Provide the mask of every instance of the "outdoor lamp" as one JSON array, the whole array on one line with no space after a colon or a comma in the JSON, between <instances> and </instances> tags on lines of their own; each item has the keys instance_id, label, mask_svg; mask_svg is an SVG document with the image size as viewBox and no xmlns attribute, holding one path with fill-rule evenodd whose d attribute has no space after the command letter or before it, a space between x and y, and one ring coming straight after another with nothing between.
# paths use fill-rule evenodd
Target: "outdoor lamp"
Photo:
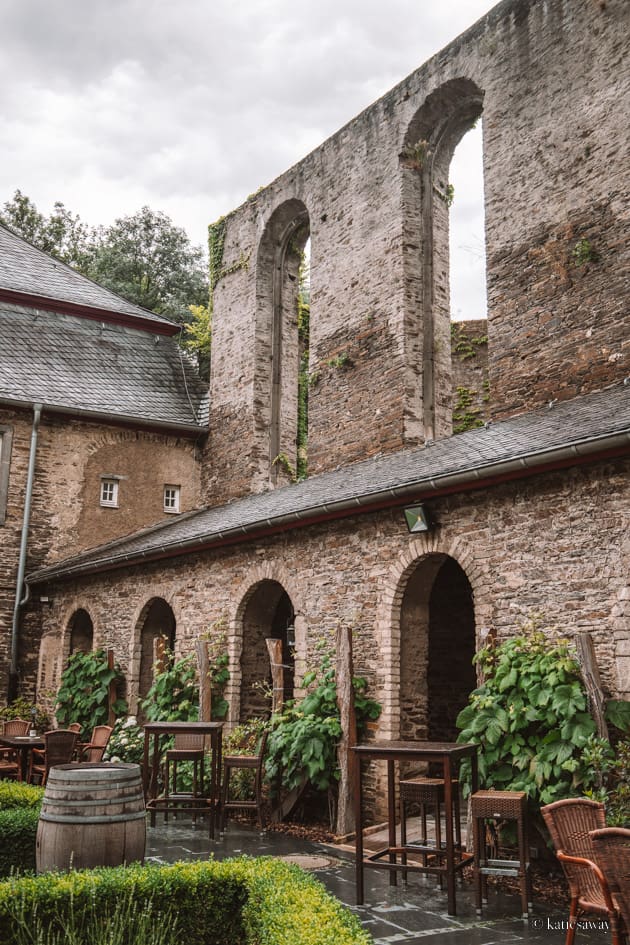
<instances>
[{"instance_id":1,"label":"outdoor lamp","mask_svg":"<svg viewBox=\"0 0 630 945\"><path fill-rule=\"evenodd\" d=\"M428 514L423 505L418 505L403 509L408 530L411 534L425 532L430 531L430 524Z\"/></svg>"}]
</instances>

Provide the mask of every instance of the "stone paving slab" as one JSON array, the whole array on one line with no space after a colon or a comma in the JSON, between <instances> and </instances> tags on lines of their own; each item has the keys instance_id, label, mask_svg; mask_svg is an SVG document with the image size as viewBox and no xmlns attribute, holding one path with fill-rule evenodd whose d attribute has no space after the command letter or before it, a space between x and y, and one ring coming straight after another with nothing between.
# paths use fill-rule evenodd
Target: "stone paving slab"
<instances>
[{"instance_id":1,"label":"stone paving slab","mask_svg":"<svg viewBox=\"0 0 630 945\"><path fill-rule=\"evenodd\" d=\"M372 934L376 945L564 945L566 930L561 927L568 914L549 910L545 904L535 904L533 915L527 921L520 918L519 897L492 890L482 920L475 915L472 886L466 884L457 886L457 916L448 916L446 896L433 877L411 876L408 885L389 886L389 874L375 870L365 870L365 906L355 906L354 854L333 845L312 842L273 832L262 835L254 828L231 822L224 836L211 841L206 827L201 820L195 827L186 817L181 817L148 829L146 859L147 863L164 863L213 857L219 860L239 855L284 857L291 862L298 861L323 883L329 891L357 914L365 928ZM578 931L578 945L608 945L611 936L605 929Z\"/></svg>"}]
</instances>

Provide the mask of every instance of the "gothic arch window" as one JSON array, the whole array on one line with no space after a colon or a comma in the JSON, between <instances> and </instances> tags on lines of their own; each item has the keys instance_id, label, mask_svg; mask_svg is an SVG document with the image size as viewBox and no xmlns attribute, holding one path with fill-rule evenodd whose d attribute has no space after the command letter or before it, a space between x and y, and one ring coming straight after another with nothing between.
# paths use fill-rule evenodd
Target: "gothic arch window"
<instances>
[{"instance_id":1,"label":"gothic arch window","mask_svg":"<svg viewBox=\"0 0 630 945\"><path fill-rule=\"evenodd\" d=\"M404 219L404 260L410 317L408 326L410 370L417 373L411 384L417 389L418 402L415 408L423 440L450 435L452 427L451 368L450 360L451 338L449 273L449 208L453 195L449 180L449 169L455 149L463 137L476 123L482 114L483 92L470 79L458 78L449 81L430 94L409 124L400 156Z\"/></svg>"},{"instance_id":2,"label":"gothic arch window","mask_svg":"<svg viewBox=\"0 0 630 945\"><path fill-rule=\"evenodd\" d=\"M256 398L256 422L265 433L268 445L269 482L274 485L284 482L305 470L305 443L307 432L307 414L304 410L309 386L305 382L304 359L308 360L308 301L304 296L301 277L310 230L308 210L299 199L290 199L278 207L272 214L261 239L257 259L257 323L255 380Z\"/></svg>"}]
</instances>

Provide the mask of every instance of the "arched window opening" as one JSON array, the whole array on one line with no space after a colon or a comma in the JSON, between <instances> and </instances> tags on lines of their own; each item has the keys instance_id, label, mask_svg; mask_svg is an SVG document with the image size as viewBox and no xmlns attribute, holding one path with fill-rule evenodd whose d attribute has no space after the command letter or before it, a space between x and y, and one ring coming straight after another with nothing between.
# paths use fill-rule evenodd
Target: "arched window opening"
<instances>
[{"instance_id":1,"label":"arched window opening","mask_svg":"<svg viewBox=\"0 0 630 945\"><path fill-rule=\"evenodd\" d=\"M455 722L457 716L467 703L469 694L476 686L476 675L473 663L475 651L475 622L472 589L464 571L454 559L442 554L431 554L420 560L408 579L401 606L400 697L401 710L400 731L402 738L437 741L454 741L458 734Z\"/></svg>"},{"instance_id":2,"label":"arched window opening","mask_svg":"<svg viewBox=\"0 0 630 945\"><path fill-rule=\"evenodd\" d=\"M304 358L308 358L310 303L305 252L310 232L308 212L300 200L292 199L281 205L272 215L261 240L257 263L258 344L255 374L257 413L260 425L268 430L268 451L269 481L274 486L306 475L306 444L308 433L308 367L303 371Z\"/></svg>"},{"instance_id":3,"label":"arched window opening","mask_svg":"<svg viewBox=\"0 0 630 945\"><path fill-rule=\"evenodd\" d=\"M270 711L269 691L272 683L270 662L266 642L268 638L282 640L282 661L284 669L284 682L283 697L285 701L293 697L294 687L294 630L295 614L291 600L280 583L270 580L260 582L252 593L244 611L241 662L240 720L268 716Z\"/></svg>"},{"instance_id":4,"label":"arched window opening","mask_svg":"<svg viewBox=\"0 0 630 945\"><path fill-rule=\"evenodd\" d=\"M69 623L70 636L69 651L69 655L78 652L86 653L91 651L93 647L93 622L88 612L84 609L80 607L72 616Z\"/></svg>"},{"instance_id":5,"label":"arched window opening","mask_svg":"<svg viewBox=\"0 0 630 945\"><path fill-rule=\"evenodd\" d=\"M175 645L176 625L175 617L172 609L166 601L160 598L155 598L146 605L140 619L140 665L138 687L138 695L140 700L145 699L154 681L154 668L156 652L156 640L163 638L167 647L172 651Z\"/></svg>"},{"instance_id":6,"label":"arched window opening","mask_svg":"<svg viewBox=\"0 0 630 945\"><path fill-rule=\"evenodd\" d=\"M451 262L449 251L450 206L458 199L451 173L451 163L455 150L462 138L476 126L482 113L483 93L470 79L453 79L429 95L410 124L400 158L403 177L403 201L405 209L405 261L410 309L413 314L409 334L411 347L410 358L414 363L415 379L421 404L418 409L423 440L434 439L450 435L452 431L451 322ZM452 273L458 288L462 279L459 267ZM481 185L476 183L482 202L483 196ZM462 186L464 193L473 186L466 184ZM462 194L461 204L464 212L466 203ZM485 260L479 264L485 271Z\"/></svg>"}]
</instances>

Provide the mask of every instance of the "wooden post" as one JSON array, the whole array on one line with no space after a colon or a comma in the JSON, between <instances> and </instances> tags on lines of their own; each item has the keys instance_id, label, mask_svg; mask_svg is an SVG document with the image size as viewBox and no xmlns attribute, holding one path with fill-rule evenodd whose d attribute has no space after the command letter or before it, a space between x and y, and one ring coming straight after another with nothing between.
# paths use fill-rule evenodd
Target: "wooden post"
<instances>
[{"instance_id":1,"label":"wooden post","mask_svg":"<svg viewBox=\"0 0 630 945\"><path fill-rule=\"evenodd\" d=\"M342 733L338 749L338 759L340 770L336 831L337 835L343 836L353 832L355 828L354 797L357 789L356 758L351 749L357 742L356 715L354 702L352 640L352 629L347 626L339 626L337 632L336 648L337 652L336 671L337 698L340 714Z\"/></svg>"},{"instance_id":2,"label":"wooden post","mask_svg":"<svg viewBox=\"0 0 630 945\"><path fill-rule=\"evenodd\" d=\"M116 719L114 709L113 707L117 697L116 688L116 680L112 679L109 684L108 689L108 725L113 727ZM107 649L107 665L109 670L114 670L114 651L111 649Z\"/></svg>"},{"instance_id":3,"label":"wooden post","mask_svg":"<svg viewBox=\"0 0 630 945\"><path fill-rule=\"evenodd\" d=\"M212 708L211 710L212 696L209 656L208 649L208 642L203 640L198 640L196 644L196 649L199 671L199 721L212 721Z\"/></svg>"},{"instance_id":4,"label":"wooden post","mask_svg":"<svg viewBox=\"0 0 630 945\"><path fill-rule=\"evenodd\" d=\"M590 632L581 632L576 635L576 641L578 656L584 682L588 697L592 715L596 724L598 737L608 739L609 735L605 715L606 698L603 691L593 642Z\"/></svg>"},{"instance_id":5,"label":"wooden post","mask_svg":"<svg viewBox=\"0 0 630 945\"><path fill-rule=\"evenodd\" d=\"M166 667L166 658L167 642L165 636L161 635L153 639L153 679L164 671Z\"/></svg>"},{"instance_id":6,"label":"wooden post","mask_svg":"<svg viewBox=\"0 0 630 945\"><path fill-rule=\"evenodd\" d=\"M272 715L282 710L284 698L284 666L282 662L282 642L280 639L266 638L266 643L271 666L272 686Z\"/></svg>"}]
</instances>

